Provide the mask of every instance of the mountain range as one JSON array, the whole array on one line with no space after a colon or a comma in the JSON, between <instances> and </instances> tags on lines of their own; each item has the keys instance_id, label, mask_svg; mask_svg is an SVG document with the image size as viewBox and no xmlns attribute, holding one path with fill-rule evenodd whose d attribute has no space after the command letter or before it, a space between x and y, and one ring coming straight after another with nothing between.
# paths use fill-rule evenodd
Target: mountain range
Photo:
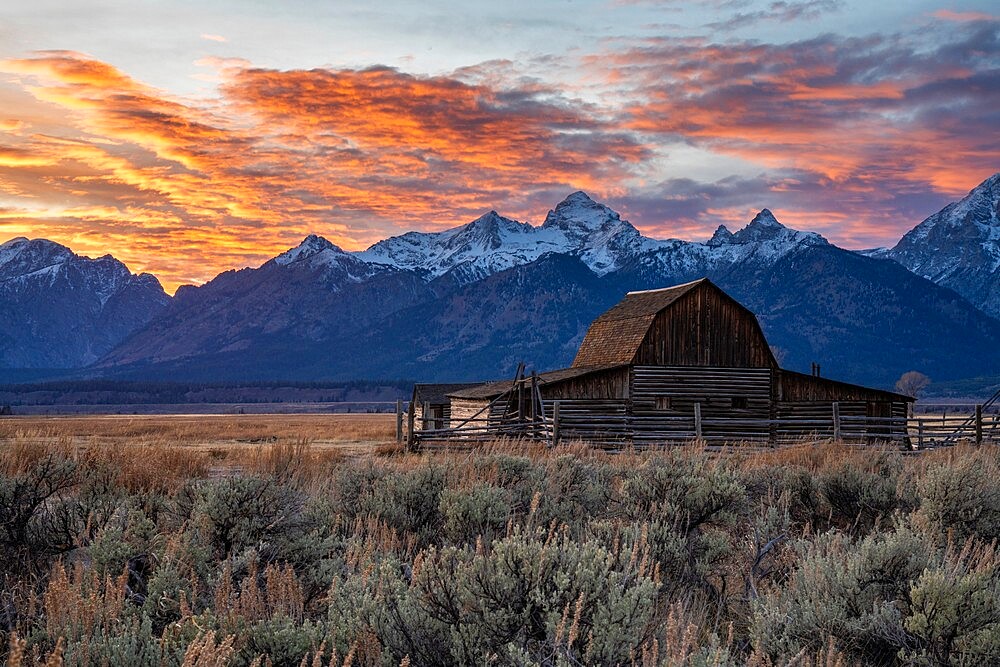
<instances>
[{"instance_id":1,"label":"mountain range","mask_svg":"<svg viewBox=\"0 0 1000 667\"><path fill-rule=\"evenodd\" d=\"M441 232L412 232L381 241L362 252L348 252L316 235L258 267L224 272L201 287L184 286L170 299L153 276L133 274L110 256L90 261L51 241L15 239L0 246L0 310L8 315L0 325L0 365L9 368L76 368L75 376L198 380L410 378L421 380L465 380L509 376L520 360L541 370L568 365L590 322L629 290L655 288L707 276L755 311L784 366L802 370L817 360L827 376L887 387L904 371L917 369L940 381L1000 372L1000 173L910 230L894 248L857 252L840 249L816 233L787 229L765 208L738 232L720 226L707 242L648 239L617 213L578 191L551 209L541 226L515 221L492 211L467 224Z\"/></svg>"}]
</instances>

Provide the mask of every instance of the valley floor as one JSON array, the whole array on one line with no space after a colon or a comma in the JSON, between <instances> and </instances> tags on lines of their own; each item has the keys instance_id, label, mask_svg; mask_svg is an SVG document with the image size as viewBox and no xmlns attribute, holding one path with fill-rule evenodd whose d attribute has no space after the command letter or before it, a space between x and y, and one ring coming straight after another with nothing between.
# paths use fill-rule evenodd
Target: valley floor
<instances>
[{"instance_id":1,"label":"valley floor","mask_svg":"<svg viewBox=\"0 0 1000 667\"><path fill-rule=\"evenodd\" d=\"M395 415L180 415L0 419L0 664L254 666L541 665L785 666L1000 664L1000 446L956 447L907 456L895 451L815 443L717 456L692 447L613 455L583 446L536 447L494 442L474 451L407 454L395 443Z\"/></svg>"}]
</instances>

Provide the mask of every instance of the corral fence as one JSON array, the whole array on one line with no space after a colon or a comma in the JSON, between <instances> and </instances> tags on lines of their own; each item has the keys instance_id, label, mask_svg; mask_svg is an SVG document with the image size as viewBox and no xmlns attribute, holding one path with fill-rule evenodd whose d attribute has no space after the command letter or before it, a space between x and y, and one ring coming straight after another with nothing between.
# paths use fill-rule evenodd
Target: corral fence
<instances>
[{"instance_id":1,"label":"corral fence","mask_svg":"<svg viewBox=\"0 0 1000 667\"><path fill-rule=\"evenodd\" d=\"M701 404L695 403L692 415L657 413L630 414L625 401L593 400L542 400L538 397L524 413L512 413L506 403L495 402L475 416L451 422L426 417L431 411L423 409L424 418L415 420L404 426L403 403L397 404L397 440L414 449L430 447L471 447L479 443L506 438L540 442L552 447L562 441L580 441L606 449L634 448L639 449L697 442L713 447L735 443L768 447L800 443L807 439L831 441L857 445L895 445L903 449L919 450L950 446L961 442L1000 445L1000 414L988 411L997 401L977 405L971 414L959 414L877 417L843 414L841 403L826 404L825 414L815 408L803 415L785 415L767 419L740 417L702 416Z\"/></svg>"}]
</instances>

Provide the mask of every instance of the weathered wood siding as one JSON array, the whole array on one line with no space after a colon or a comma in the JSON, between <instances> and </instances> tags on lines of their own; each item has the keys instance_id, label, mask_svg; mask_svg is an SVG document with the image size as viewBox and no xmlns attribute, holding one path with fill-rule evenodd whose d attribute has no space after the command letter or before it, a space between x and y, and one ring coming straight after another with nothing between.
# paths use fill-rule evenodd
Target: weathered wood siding
<instances>
[{"instance_id":1,"label":"weathered wood siding","mask_svg":"<svg viewBox=\"0 0 1000 667\"><path fill-rule=\"evenodd\" d=\"M771 413L771 369L681 366L635 366L632 371L632 422L637 440L682 439L695 436L695 404L699 405L702 422L701 436L706 440L731 439L767 439L769 435L768 419Z\"/></svg>"},{"instance_id":2,"label":"weathered wood siding","mask_svg":"<svg viewBox=\"0 0 1000 667\"><path fill-rule=\"evenodd\" d=\"M841 401L890 402L903 402L899 396L890 392L854 385L825 378L784 370L777 372L776 400L790 402Z\"/></svg>"},{"instance_id":3,"label":"weathered wood siding","mask_svg":"<svg viewBox=\"0 0 1000 667\"><path fill-rule=\"evenodd\" d=\"M719 289L709 285L703 285L686 294L656 316L639 346L634 359L635 365L734 367L776 367L774 357L754 315Z\"/></svg>"},{"instance_id":4,"label":"weathered wood siding","mask_svg":"<svg viewBox=\"0 0 1000 667\"><path fill-rule=\"evenodd\" d=\"M451 400L449 417L450 427L454 427L465 420L473 418L490 403L490 399L469 399L453 398ZM479 418L486 417L485 411Z\"/></svg>"},{"instance_id":5,"label":"weathered wood siding","mask_svg":"<svg viewBox=\"0 0 1000 667\"><path fill-rule=\"evenodd\" d=\"M629 367L624 367L595 372L579 377L561 381L557 383L539 385L543 399L616 399L627 399L629 395Z\"/></svg>"}]
</instances>

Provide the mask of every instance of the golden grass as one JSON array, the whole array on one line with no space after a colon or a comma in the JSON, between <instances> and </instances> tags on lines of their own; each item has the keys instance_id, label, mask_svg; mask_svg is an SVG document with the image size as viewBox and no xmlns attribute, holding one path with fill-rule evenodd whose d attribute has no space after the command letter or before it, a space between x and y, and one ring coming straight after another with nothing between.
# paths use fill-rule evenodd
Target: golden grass
<instances>
[{"instance_id":1,"label":"golden grass","mask_svg":"<svg viewBox=\"0 0 1000 667\"><path fill-rule=\"evenodd\" d=\"M120 441L193 446L216 446L222 444L260 444L308 440L317 445L348 443L380 443L393 441L395 436L395 414L310 414L306 415L110 415L76 416L31 416L0 419L0 443L20 439L55 442L67 440L73 443L114 442Z\"/></svg>"},{"instance_id":2,"label":"golden grass","mask_svg":"<svg viewBox=\"0 0 1000 667\"><path fill-rule=\"evenodd\" d=\"M463 448L430 448L422 452L407 452L395 440L395 416L390 414L342 414L334 415L202 415L23 417L0 419L0 472L15 474L30 467L38 459L53 453L89 464L104 464L120 473L119 481L132 490L146 489L169 490L189 479L240 473L256 473L293 477L316 484L329 476L333 468L347 460L372 458L400 470L432 462L460 464L474 457L507 454L541 460L567 455L588 460L613 459L619 467L637 465L664 450L626 450L613 454L579 442L566 442L552 449L543 444L501 439ZM814 472L849 461L862 465L877 463L876 451L896 455L895 450L804 441L800 444L772 449L735 445L725 453L708 454L705 465L736 464L746 468L773 465L793 465ZM1000 469L1000 448L962 446L903 457L919 466L960 457L978 457L993 470ZM695 457L707 456L698 444L670 447L674 452Z\"/></svg>"}]
</instances>

